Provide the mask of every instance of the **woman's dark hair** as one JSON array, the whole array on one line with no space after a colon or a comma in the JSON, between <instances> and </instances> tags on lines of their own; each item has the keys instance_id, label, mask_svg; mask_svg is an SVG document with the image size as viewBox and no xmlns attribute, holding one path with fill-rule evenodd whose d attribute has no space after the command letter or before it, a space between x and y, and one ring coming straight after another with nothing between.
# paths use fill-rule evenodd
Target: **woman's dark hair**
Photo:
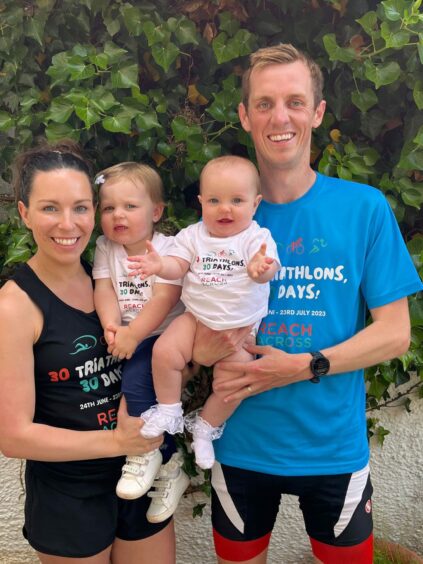
<instances>
[{"instance_id":1,"label":"woman's dark hair","mask_svg":"<svg viewBox=\"0 0 423 564\"><path fill-rule=\"evenodd\" d=\"M50 144L44 143L34 148L29 149L18 155L15 159L12 166L13 176L12 183L15 195L16 202L21 201L28 207L29 203L29 198L32 190L34 178L37 172L47 172L62 169L72 169L81 172L87 176L90 181L94 203L96 200L96 193L91 184L92 170L91 163L84 157L78 144L70 140L65 139L55 144Z\"/></svg>"}]
</instances>

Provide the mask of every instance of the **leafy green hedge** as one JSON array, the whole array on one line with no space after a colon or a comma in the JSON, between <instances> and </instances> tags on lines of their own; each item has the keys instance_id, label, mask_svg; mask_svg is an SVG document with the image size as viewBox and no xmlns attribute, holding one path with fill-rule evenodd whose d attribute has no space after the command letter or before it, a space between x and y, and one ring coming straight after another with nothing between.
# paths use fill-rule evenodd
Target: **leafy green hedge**
<instances>
[{"instance_id":1,"label":"leafy green hedge","mask_svg":"<svg viewBox=\"0 0 423 564\"><path fill-rule=\"evenodd\" d=\"M200 170L209 159L227 152L254 156L253 145L238 123L237 106L240 99L240 77L248 55L255 48L280 42L291 42L310 53L324 69L328 109L324 122L313 137L312 165L327 174L372 184L384 191L396 215L420 274L422 270L423 242L421 208L423 200L423 29L422 0L388 0L381 2L361 0L205 0L168 1L78 0L0 0L0 187L4 220L0 227L1 269L4 278L10 265L28 259L33 243L9 207L9 165L15 153L45 135L50 141L69 136L79 141L93 158L97 169L124 160L140 160L157 165L165 183L168 198L167 223L172 230L196 219L195 204L196 185ZM413 371L418 371L419 382L398 389L409 402L408 388L423 390L423 309L421 296L410 299L414 341L408 355L368 371L369 408L392 402L394 396L389 385L407 384ZM373 424L373 430L382 440L386 431Z\"/></svg>"}]
</instances>

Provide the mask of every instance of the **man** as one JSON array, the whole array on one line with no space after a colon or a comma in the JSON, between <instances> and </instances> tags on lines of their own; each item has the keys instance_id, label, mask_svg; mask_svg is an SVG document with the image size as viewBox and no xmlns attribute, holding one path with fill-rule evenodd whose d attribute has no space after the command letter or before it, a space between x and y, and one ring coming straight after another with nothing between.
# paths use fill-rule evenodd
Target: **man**
<instances>
[{"instance_id":1,"label":"man","mask_svg":"<svg viewBox=\"0 0 423 564\"><path fill-rule=\"evenodd\" d=\"M282 267L272 283L269 311L258 332L257 345L247 349L262 357L249 363L219 363L228 373L214 382L214 389L229 400L244 400L229 421L221 439L215 443L217 461L212 472L212 517L216 550L220 563L234 562L265 563L269 541L282 493L298 496L316 561L327 564L372 563L371 485L368 466L369 452L366 434L364 368L403 354L409 347L410 325L406 296L423 288L404 244L395 219L383 194L376 188L319 175L309 167L312 129L321 125L325 110L322 73L314 62L289 44L262 49L251 55L250 66L243 79L243 100L238 109L242 127L250 133L255 145L263 197L255 219L270 230L278 246ZM230 352L228 343L212 344L204 328L199 328L195 358L210 363ZM371 313L372 323L366 327L366 307Z\"/></svg>"}]
</instances>

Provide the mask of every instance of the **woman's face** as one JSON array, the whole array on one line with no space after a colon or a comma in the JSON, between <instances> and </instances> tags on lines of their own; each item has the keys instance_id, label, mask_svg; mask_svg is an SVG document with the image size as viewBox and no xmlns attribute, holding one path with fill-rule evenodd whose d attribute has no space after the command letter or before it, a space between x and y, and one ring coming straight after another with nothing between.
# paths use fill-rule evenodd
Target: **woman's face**
<instances>
[{"instance_id":1,"label":"woman's face","mask_svg":"<svg viewBox=\"0 0 423 564\"><path fill-rule=\"evenodd\" d=\"M72 169L59 169L46 172L39 171L35 174L27 208L22 201L18 203L19 212L26 226L32 231L34 239L38 247L37 254L59 262L70 262L78 260L88 243L94 227L95 217L95 212L90 181L86 174Z\"/></svg>"}]
</instances>

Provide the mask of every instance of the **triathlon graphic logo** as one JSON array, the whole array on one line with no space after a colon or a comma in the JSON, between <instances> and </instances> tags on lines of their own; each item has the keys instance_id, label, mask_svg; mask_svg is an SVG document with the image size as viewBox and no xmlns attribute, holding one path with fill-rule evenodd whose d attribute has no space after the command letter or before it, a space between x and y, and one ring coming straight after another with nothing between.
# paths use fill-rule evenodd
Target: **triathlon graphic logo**
<instances>
[{"instance_id":1,"label":"triathlon graphic logo","mask_svg":"<svg viewBox=\"0 0 423 564\"><path fill-rule=\"evenodd\" d=\"M75 355L79 353L93 348L97 345L97 340L95 336L89 335L83 335L74 340L73 343L75 350L69 353L71 355Z\"/></svg>"}]
</instances>

